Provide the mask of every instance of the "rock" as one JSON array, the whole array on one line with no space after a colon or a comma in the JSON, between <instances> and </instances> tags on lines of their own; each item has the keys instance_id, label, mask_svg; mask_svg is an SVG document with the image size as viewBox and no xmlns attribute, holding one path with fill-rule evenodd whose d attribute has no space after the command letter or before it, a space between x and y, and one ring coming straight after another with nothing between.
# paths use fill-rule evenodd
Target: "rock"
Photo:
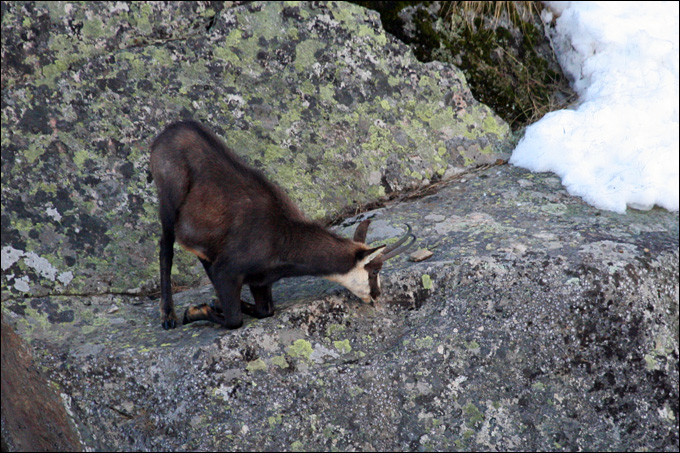
<instances>
[{"instance_id":1,"label":"rock","mask_svg":"<svg viewBox=\"0 0 680 453\"><path fill-rule=\"evenodd\" d=\"M344 2L249 2L229 7L231 2L98 2L90 3L4 2L2 19L2 298L64 294L146 294L158 287L157 198L148 170L149 143L170 121L194 117L216 131L234 150L281 185L311 218L328 219L349 207L354 209L401 191L412 189L481 163L491 163L507 154L510 128L485 106L475 102L459 70L449 64L417 62L408 48L383 31L377 13ZM176 255L175 283L180 286L196 284L204 273L193 256L180 250Z\"/></svg>"},{"instance_id":2,"label":"rock","mask_svg":"<svg viewBox=\"0 0 680 453\"><path fill-rule=\"evenodd\" d=\"M415 252L411 253L409 256L409 260L415 262L420 262L425 260L433 256L433 252L430 251L426 249L420 249Z\"/></svg>"},{"instance_id":3,"label":"rock","mask_svg":"<svg viewBox=\"0 0 680 453\"><path fill-rule=\"evenodd\" d=\"M424 62L435 60L454 64L463 71L475 98L488 105L507 122L515 132L536 121L550 111L568 107L577 97L569 85L567 77L563 74L548 36L548 28L541 18L542 7L540 3L521 3L517 2L495 3L486 2L453 4L445 1L396 2L383 1L358 2L379 12L384 29L409 45L418 59Z\"/></svg>"},{"instance_id":4,"label":"rock","mask_svg":"<svg viewBox=\"0 0 680 453\"><path fill-rule=\"evenodd\" d=\"M369 243L393 239L407 222L418 237L417 246L437 251L431 260L413 264L403 255L387 262L382 274L383 295L378 305L363 304L345 290L319 279L287 279L274 285L277 313L264 320L246 319L245 327L230 332L202 322L165 332L158 324L157 301L128 296L11 298L3 303L4 319L35 349L38 366L70 401L71 413L85 450L409 450L621 450L676 451L678 446L678 214L659 209L622 215L599 211L568 195L551 174L534 174L508 165L469 174L465 183L453 181L436 193L348 219L337 230L348 234L362 218L371 217L378 228L369 228ZM209 302L214 293L210 286L179 293L175 299L180 313L187 304ZM107 312L114 302L120 311Z\"/></svg>"},{"instance_id":5,"label":"rock","mask_svg":"<svg viewBox=\"0 0 680 453\"><path fill-rule=\"evenodd\" d=\"M171 120L192 117L212 126L242 156L282 185L311 217L324 218L460 172L469 166L504 159L508 127L472 98L457 68L439 63L420 64L381 28L376 14L344 3L150 2L3 2L2 7L2 168L3 450L40 448L21 443L16 406L5 402L5 391L26 384L33 390L10 393L30 409L31 430L57 436L46 448L97 450L673 450L678 450L678 214L655 209L623 215L598 211L567 195L555 177L502 165L471 174L417 200L386 207L346 220L337 230L349 236L360 219L373 217L368 241L388 241L400 235L404 223L412 224L420 248L437 251L430 260L413 264L403 255L388 262L382 272L383 296L377 305L362 304L342 288L320 279L288 279L274 286L277 314L230 332L202 322L165 332L158 324L158 302L145 296L157 287L156 194L147 174L149 141ZM193 257L178 252L176 284L190 285L205 277ZM213 287L203 286L176 294L177 310L213 299Z\"/></svg>"},{"instance_id":6,"label":"rock","mask_svg":"<svg viewBox=\"0 0 680 453\"><path fill-rule=\"evenodd\" d=\"M68 414L60 397L36 368L30 349L15 332L13 328L5 323L3 316L1 333L2 337L1 379L2 409L2 451L82 451L82 446L73 425L73 421Z\"/></svg>"}]
</instances>

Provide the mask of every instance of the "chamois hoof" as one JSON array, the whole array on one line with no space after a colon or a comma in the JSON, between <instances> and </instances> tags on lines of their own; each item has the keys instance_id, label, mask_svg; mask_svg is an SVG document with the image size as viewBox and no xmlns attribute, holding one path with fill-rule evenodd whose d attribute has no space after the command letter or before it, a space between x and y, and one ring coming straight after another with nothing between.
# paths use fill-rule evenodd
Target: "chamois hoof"
<instances>
[{"instance_id":1,"label":"chamois hoof","mask_svg":"<svg viewBox=\"0 0 680 453\"><path fill-rule=\"evenodd\" d=\"M173 307L166 311L162 306L161 311L161 323L164 330L175 329L178 325L177 317Z\"/></svg>"}]
</instances>

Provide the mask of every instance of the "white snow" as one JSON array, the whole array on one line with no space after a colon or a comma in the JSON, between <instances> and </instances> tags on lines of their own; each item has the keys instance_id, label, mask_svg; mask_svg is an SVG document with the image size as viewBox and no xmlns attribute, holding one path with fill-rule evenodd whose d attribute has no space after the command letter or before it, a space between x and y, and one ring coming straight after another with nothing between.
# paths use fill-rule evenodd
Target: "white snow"
<instances>
[{"instance_id":1,"label":"white snow","mask_svg":"<svg viewBox=\"0 0 680 453\"><path fill-rule=\"evenodd\" d=\"M526 129L525 135L513 153L509 163L537 172L551 171L560 176L569 193L580 197L597 208L624 213L627 207L647 210L657 205L672 211L678 211L679 205L679 38L679 2L545 2L557 17L550 34L558 59L580 98L574 109L552 112ZM550 12L545 19L550 20Z\"/></svg>"}]
</instances>

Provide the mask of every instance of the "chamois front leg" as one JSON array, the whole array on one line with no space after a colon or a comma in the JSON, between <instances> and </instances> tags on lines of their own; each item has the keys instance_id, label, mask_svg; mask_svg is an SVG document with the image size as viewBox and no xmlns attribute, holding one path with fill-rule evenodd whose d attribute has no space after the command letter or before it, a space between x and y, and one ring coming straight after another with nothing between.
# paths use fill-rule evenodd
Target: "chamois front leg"
<instances>
[{"instance_id":1,"label":"chamois front leg","mask_svg":"<svg viewBox=\"0 0 680 453\"><path fill-rule=\"evenodd\" d=\"M241 306L243 312L248 315L257 318L265 318L273 315L274 311L274 305L272 295L272 284L261 286L249 285L251 293L252 293L255 303L254 305L246 303L242 301Z\"/></svg>"},{"instance_id":2,"label":"chamois front leg","mask_svg":"<svg viewBox=\"0 0 680 453\"><path fill-rule=\"evenodd\" d=\"M240 295L242 284L242 278L231 275L226 268L227 267L209 263L201 260L219 297L214 307L207 304L189 307L184 314L183 324L188 324L195 321L206 320L222 325L229 329L235 329L239 327L243 324L243 315L241 309Z\"/></svg>"},{"instance_id":3,"label":"chamois front leg","mask_svg":"<svg viewBox=\"0 0 680 453\"><path fill-rule=\"evenodd\" d=\"M250 289L255 301L255 305L241 300L241 312L252 317L260 319L272 316L274 313L274 306L271 285L261 286L256 286L250 285ZM207 305L219 313L221 313L221 309L218 304L216 305L212 303Z\"/></svg>"},{"instance_id":4,"label":"chamois front leg","mask_svg":"<svg viewBox=\"0 0 680 453\"><path fill-rule=\"evenodd\" d=\"M243 313L256 318L265 318L273 315L274 311L274 305L272 295L272 284L262 286L248 285L255 301L255 305L245 302L241 299L241 308ZM212 274L212 266L209 261L199 258L213 286L216 287ZM198 306L194 316L197 317L192 320L207 319L202 317L201 311L204 310L202 306ZM221 314L221 308L219 304L209 304L209 307Z\"/></svg>"},{"instance_id":5,"label":"chamois front leg","mask_svg":"<svg viewBox=\"0 0 680 453\"><path fill-rule=\"evenodd\" d=\"M216 288L215 282L212 275L212 265L210 261L200 258L199 260L203 266L214 288ZM207 304L209 307L221 314L221 308L219 303L215 304L215 300L209 304ZM201 304L203 305L196 306L197 309L202 308L205 304ZM196 318L189 322L195 321L200 319ZM198 311L195 316L200 316ZM201 318L201 320L206 319L208 318ZM184 320L186 321L186 315ZM187 322L183 322L186 324Z\"/></svg>"},{"instance_id":6,"label":"chamois front leg","mask_svg":"<svg viewBox=\"0 0 680 453\"><path fill-rule=\"evenodd\" d=\"M174 303L172 298L171 277L171 271L174 253L173 249L175 236L171 228L163 227L160 242L160 253L159 257L160 261L161 296L160 305L161 322L164 329L174 329L177 325L177 317L174 308Z\"/></svg>"}]
</instances>

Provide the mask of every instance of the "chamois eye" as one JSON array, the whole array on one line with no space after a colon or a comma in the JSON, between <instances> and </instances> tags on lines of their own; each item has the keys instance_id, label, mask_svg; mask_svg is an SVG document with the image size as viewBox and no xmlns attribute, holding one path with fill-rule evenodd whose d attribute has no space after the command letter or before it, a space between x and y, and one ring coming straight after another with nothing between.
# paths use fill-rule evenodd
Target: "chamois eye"
<instances>
[{"instance_id":1,"label":"chamois eye","mask_svg":"<svg viewBox=\"0 0 680 453\"><path fill-rule=\"evenodd\" d=\"M380 270L374 270L370 273L372 273L372 275L378 275L379 271Z\"/></svg>"}]
</instances>

